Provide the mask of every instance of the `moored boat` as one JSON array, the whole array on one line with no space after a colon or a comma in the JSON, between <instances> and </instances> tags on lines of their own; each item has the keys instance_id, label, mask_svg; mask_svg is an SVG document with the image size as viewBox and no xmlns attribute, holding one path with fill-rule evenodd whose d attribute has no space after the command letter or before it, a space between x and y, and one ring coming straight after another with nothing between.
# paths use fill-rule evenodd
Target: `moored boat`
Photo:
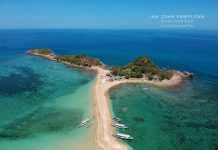
<instances>
[{"instance_id":1,"label":"moored boat","mask_svg":"<svg viewBox=\"0 0 218 150\"><path fill-rule=\"evenodd\" d=\"M124 129L128 129L128 127L126 125L117 123L113 125L115 128Z\"/></svg>"},{"instance_id":2,"label":"moored boat","mask_svg":"<svg viewBox=\"0 0 218 150\"><path fill-rule=\"evenodd\" d=\"M133 140L133 137L129 135L120 133L118 133L114 135L116 138L127 140Z\"/></svg>"},{"instance_id":3,"label":"moored boat","mask_svg":"<svg viewBox=\"0 0 218 150\"><path fill-rule=\"evenodd\" d=\"M117 122L121 122L123 120L120 118L116 117L112 119Z\"/></svg>"},{"instance_id":4,"label":"moored boat","mask_svg":"<svg viewBox=\"0 0 218 150\"><path fill-rule=\"evenodd\" d=\"M91 122L91 119L86 119L84 120L80 123L78 127L80 128L86 125L90 122Z\"/></svg>"}]
</instances>

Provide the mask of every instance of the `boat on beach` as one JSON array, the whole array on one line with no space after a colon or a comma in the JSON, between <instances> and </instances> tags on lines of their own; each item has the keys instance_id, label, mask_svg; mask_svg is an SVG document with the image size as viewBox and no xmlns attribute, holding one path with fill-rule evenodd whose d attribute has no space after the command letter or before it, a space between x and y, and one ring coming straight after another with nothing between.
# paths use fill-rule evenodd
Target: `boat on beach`
<instances>
[{"instance_id":1,"label":"boat on beach","mask_svg":"<svg viewBox=\"0 0 218 150\"><path fill-rule=\"evenodd\" d=\"M83 120L79 125L78 128L80 128L88 124L93 120L91 119L87 119Z\"/></svg>"},{"instance_id":2,"label":"boat on beach","mask_svg":"<svg viewBox=\"0 0 218 150\"><path fill-rule=\"evenodd\" d=\"M115 128L122 129L128 129L128 127L126 125L117 123L113 125Z\"/></svg>"},{"instance_id":3,"label":"boat on beach","mask_svg":"<svg viewBox=\"0 0 218 150\"><path fill-rule=\"evenodd\" d=\"M113 136L120 139L129 140L133 140L133 137L129 135L120 133L118 133Z\"/></svg>"}]
</instances>

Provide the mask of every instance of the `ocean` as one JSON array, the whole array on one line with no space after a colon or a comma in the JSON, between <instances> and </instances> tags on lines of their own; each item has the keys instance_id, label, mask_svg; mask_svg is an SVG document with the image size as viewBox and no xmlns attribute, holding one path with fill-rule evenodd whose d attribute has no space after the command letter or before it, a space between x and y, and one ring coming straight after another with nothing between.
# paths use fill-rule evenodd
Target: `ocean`
<instances>
[{"instance_id":1,"label":"ocean","mask_svg":"<svg viewBox=\"0 0 218 150\"><path fill-rule=\"evenodd\" d=\"M218 31L200 30L88 30L54 30L0 30L0 137L0 149L8 150L16 148L23 150L26 144L33 149L50 149L59 148L56 141L63 141L67 146L69 139L77 141L86 137L91 134L92 129L86 130L77 130L76 125L82 118L91 116L91 89L94 79L94 74L77 69L73 69L61 64L30 56L24 54L25 51L34 47L47 47L52 49L58 54L76 54L83 53L100 59L105 63L111 66L118 65L124 65L131 62L136 56L145 55L151 57L155 64L164 69L173 69L192 72L195 74L195 78L191 80L186 80L181 86L171 89L162 89L148 85L130 84L122 85L110 91L110 97L111 109L114 115L123 119L123 123L130 127L127 131L118 131L128 133L134 137L133 142L127 142L133 149L140 150L179 149L183 150L196 149L209 150L218 149L218 50ZM50 143L45 147L40 147L44 143ZM58 120L54 120L53 116L57 116ZM81 94L85 92L89 94Z\"/></svg>"},{"instance_id":2,"label":"ocean","mask_svg":"<svg viewBox=\"0 0 218 150\"><path fill-rule=\"evenodd\" d=\"M22 54L6 56L7 59L1 60L0 67L0 150L22 150L26 149L39 150L59 150L61 149L70 150L74 147L76 147L89 140L93 132L93 128L76 128L83 119L92 117L91 98L91 94L95 73L68 67L66 65L27 55L20 53ZM1 57L6 58L2 54Z\"/></svg>"}]
</instances>

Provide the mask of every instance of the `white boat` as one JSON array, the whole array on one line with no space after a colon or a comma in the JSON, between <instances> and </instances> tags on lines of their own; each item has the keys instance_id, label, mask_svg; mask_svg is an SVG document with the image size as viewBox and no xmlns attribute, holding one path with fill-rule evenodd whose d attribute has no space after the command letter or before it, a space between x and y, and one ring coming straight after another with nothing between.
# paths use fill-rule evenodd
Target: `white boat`
<instances>
[{"instance_id":1,"label":"white boat","mask_svg":"<svg viewBox=\"0 0 218 150\"><path fill-rule=\"evenodd\" d=\"M88 124L91 120L92 119L86 119L84 120L80 123L78 127L79 127L79 128L84 126Z\"/></svg>"},{"instance_id":2,"label":"white boat","mask_svg":"<svg viewBox=\"0 0 218 150\"><path fill-rule=\"evenodd\" d=\"M113 125L115 127L121 129L126 129L129 128L125 125L123 124L119 124L117 123Z\"/></svg>"},{"instance_id":3,"label":"white boat","mask_svg":"<svg viewBox=\"0 0 218 150\"><path fill-rule=\"evenodd\" d=\"M121 111L126 112L128 108L125 107L121 109L123 110Z\"/></svg>"},{"instance_id":4,"label":"white boat","mask_svg":"<svg viewBox=\"0 0 218 150\"><path fill-rule=\"evenodd\" d=\"M130 135L118 133L115 135L114 135L116 138L128 140L133 140L133 136L132 138Z\"/></svg>"},{"instance_id":5,"label":"white boat","mask_svg":"<svg viewBox=\"0 0 218 150\"><path fill-rule=\"evenodd\" d=\"M121 122L123 120L117 117L112 119L117 122Z\"/></svg>"}]
</instances>

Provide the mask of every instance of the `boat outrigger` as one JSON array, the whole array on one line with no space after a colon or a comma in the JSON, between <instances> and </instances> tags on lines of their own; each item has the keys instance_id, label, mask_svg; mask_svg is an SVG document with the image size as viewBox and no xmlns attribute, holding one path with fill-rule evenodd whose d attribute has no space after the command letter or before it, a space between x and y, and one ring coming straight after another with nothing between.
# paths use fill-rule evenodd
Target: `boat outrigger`
<instances>
[{"instance_id":1,"label":"boat outrigger","mask_svg":"<svg viewBox=\"0 0 218 150\"><path fill-rule=\"evenodd\" d=\"M126 125L117 123L113 125L115 128L124 129L128 129L128 127Z\"/></svg>"},{"instance_id":2,"label":"boat outrigger","mask_svg":"<svg viewBox=\"0 0 218 150\"><path fill-rule=\"evenodd\" d=\"M91 119L86 119L84 120L79 124L78 128L80 128L86 125L93 120Z\"/></svg>"},{"instance_id":3,"label":"boat outrigger","mask_svg":"<svg viewBox=\"0 0 218 150\"><path fill-rule=\"evenodd\" d=\"M91 127L94 123L95 122L91 121L87 124L87 128Z\"/></svg>"},{"instance_id":4,"label":"boat outrigger","mask_svg":"<svg viewBox=\"0 0 218 150\"><path fill-rule=\"evenodd\" d=\"M127 140L133 140L133 136L132 138L130 135L118 133L115 135L113 135L117 138Z\"/></svg>"},{"instance_id":5,"label":"boat outrigger","mask_svg":"<svg viewBox=\"0 0 218 150\"><path fill-rule=\"evenodd\" d=\"M123 119L117 117L112 119L117 122L121 122L122 120Z\"/></svg>"}]
</instances>

